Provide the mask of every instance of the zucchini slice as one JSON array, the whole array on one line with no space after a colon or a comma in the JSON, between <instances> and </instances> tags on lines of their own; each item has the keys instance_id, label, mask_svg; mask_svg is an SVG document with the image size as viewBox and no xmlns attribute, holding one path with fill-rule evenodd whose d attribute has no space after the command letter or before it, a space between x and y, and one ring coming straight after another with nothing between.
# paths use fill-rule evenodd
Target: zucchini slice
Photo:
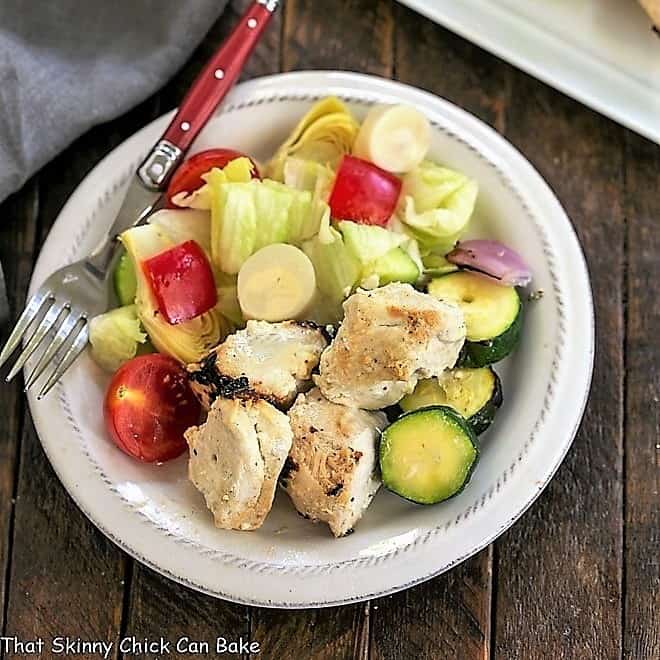
<instances>
[{"instance_id":1,"label":"zucchini slice","mask_svg":"<svg viewBox=\"0 0 660 660\"><path fill-rule=\"evenodd\" d=\"M499 361L511 353L518 342L522 323L522 303L515 288L491 282L487 279L467 271L458 271L433 280L429 283L428 292L433 296L459 305L464 312L466 325L466 341L460 361L461 366L477 368Z\"/></svg>"},{"instance_id":2,"label":"zucchini slice","mask_svg":"<svg viewBox=\"0 0 660 660\"><path fill-rule=\"evenodd\" d=\"M407 499L420 504L435 504L456 495L465 487L478 460L479 452L475 436L471 428L458 413L446 406L432 406L404 414L383 432L380 446L379 459L383 483L390 490Z\"/></svg>"},{"instance_id":3,"label":"zucchini slice","mask_svg":"<svg viewBox=\"0 0 660 660\"><path fill-rule=\"evenodd\" d=\"M445 405L450 407L466 419L476 435L483 433L491 424L503 400L501 382L498 376L491 367L476 368L457 368L444 372L440 377L420 381L413 392L402 399L399 405L406 412L434 405Z\"/></svg>"}]
</instances>

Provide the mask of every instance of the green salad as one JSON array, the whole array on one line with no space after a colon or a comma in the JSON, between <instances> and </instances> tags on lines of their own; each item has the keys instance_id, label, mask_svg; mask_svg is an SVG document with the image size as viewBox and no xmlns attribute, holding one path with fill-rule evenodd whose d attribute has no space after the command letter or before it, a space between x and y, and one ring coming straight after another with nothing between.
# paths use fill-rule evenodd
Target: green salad
<instances>
[{"instance_id":1,"label":"green salad","mask_svg":"<svg viewBox=\"0 0 660 660\"><path fill-rule=\"evenodd\" d=\"M279 463L260 472L277 474L301 514L326 522L337 536L350 532L380 484L416 503L433 504L458 494L467 485L480 456L478 437L490 427L503 401L502 384L492 365L507 357L519 342L524 321L520 289L531 281L530 270L517 252L495 240L465 240L478 200L478 184L470 175L432 158L432 130L426 117L410 106L374 106L361 122L335 97L316 102L266 163L226 146L199 152L184 162L169 183L166 208L123 234L113 278L118 306L90 322L91 355L102 369L115 373L104 404L108 428L118 446L138 460L167 461L191 446L190 478L204 494L219 526L250 530L260 525L272 502L274 482L262 485L244 520L230 516L209 475L215 474L204 461L222 464L222 478L250 474L251 467L236 466L252 442L256 462L277 455ZM265 451L261 444L272 429L283 446ZM201 427L192 426L206 412L209 418ZM398 419L388 426L381 410ZM228 484L226 494L247 484ZM370 462L369 469L356 467L361 460Z\"/></svg>"}]
</instances>

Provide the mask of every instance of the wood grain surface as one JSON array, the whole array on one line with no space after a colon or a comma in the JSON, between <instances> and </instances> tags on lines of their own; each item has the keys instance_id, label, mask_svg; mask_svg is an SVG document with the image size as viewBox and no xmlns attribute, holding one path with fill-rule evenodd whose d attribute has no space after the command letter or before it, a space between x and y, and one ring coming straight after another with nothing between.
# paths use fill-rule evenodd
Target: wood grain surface
<instances>
[{"instance_id":1,"label":"wood grain surface","mask_svg":"<svg viewBox=\"0 0 660 660\"><path fill-rule=\"evenodd\" d=\"M37 245L36 241L39 198L37 177L35 177L17 194L9 198L0 209L3 221L0 225L0 262L3 268L10 306L12 311L20 308L25 298ZM0 564L2 568L3 582L0 588L0 602L3 608L3 630L6 625L7 589L11 558L11 546L13 535L14 509L20 440L25 422L26 402L21 393L22 379L18 378L16 382L0 387L0 406L3 413L0 418Z\"/></svg>"},{"instance_id":2,"label":"wood grain surface","mask_svg":"<svg viewBox=\"0 0 660 660\"><path fill-rule=\"evenodd\" d=\"M534 163L562 201L579 234L590 268L597 321L597 350L591 395L580 433L559 472L534 507L496 544L497 578L495 657L504 659L561 658L615 658L620 656L622 591L622 461L624 312L623 307L625 217L623 213L623 131L620 127L525 75L515 74L511 98L525 99L525 104L511 103L505 134Z\"/></svg>"},{"instance_id":3,"label":"wood grain surface","mask_svg":"<svg viewBox=\"0 0 660 660\"><path fill-rule=\"evenodd\" d=\"M597 356L592 391L584 421L571 451L549 487L525 516L496 543L448 573L402 593L361 604L315 611L280 611L240 606L195 593L158 575L127 557L88 522L61 486L40 447L18 382L0 389L0 543L2 634L24 638L69 635L90 639L114 640L126 636L215 640L217 636L258 641L263 658L384 659L414 658L531 660L542 659L646 660L660 657L660 589L658 479L660 448L660 258L658 177L660 173L660 147L633 134L391 0L287 0L250 62L243 79L281 71L308 69L347 69L391 77L433 92L470 111L502 133L528 157L555 190L576 227L589 264L597 316ZM20 310L39 247L66 199L100 158L148 121L176 105L207 58L233 26L247 0L234 0L184 67L160 92L126 115L85 134L0 206L0 251L14 315ZM134 657L114 649L112 657Z\"/></svg>"},{"instance_id":4,"label":"wood grain surface","mask_svg":"<svg viewBox=\"0 0 660 660\"><path fill-rule=\"evenodd\" d=\"M660 627L658 623L660 608L660 509L658 502L660 483L660 319L660 198L658 194L658 174L660 170L660 148L631 133L626 133L624 156L625 191L624 208L627 220L626 251L627 264L626 277L625 407L624 446L624 550L623 656L628 660L660 656Z\"/></svg>"}]
</instances>

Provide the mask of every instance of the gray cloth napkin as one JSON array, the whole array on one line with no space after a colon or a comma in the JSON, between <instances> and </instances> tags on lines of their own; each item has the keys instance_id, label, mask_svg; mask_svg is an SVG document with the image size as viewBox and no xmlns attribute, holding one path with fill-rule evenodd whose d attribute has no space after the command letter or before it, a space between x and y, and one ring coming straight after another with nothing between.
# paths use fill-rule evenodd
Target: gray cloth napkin
<instances>
[{"instance_id":1,"label":"gray cloth napkin","mask_svg":"<svg viewBox=\"0 0 660 660\"><path fill-rule=\"evenodd\" d=\"M36 171L90 127L118 116L153 93L183 64L225 7L227 0L0 0L0 201L17 189Z\"/></svg>"}]
</instances>

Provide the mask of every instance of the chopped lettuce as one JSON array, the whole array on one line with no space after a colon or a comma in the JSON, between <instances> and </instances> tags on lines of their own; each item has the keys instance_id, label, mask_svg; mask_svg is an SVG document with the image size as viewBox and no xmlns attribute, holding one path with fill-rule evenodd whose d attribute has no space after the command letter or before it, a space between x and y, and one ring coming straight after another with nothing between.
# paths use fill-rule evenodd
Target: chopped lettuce
<instances>
[{"instance_id":1,"label":"chopped lettuce","mask_svg":"<svg viewBox=\"0 0 660 660\"><path fill-rule=\"evenodd\" d=\"M304 160L314 161L335 169L344 155L350 152L359 129L359 125L342 102L334 97L329 97L317 102L300 121L286 140L279 148L267 166L267 176L278 181L284 181L284 164L291 155Z\"/></svg>"},{"instance_id":2,"label":"chopped lettuce","mask_svg":"<svg viewBox=\"0 0 660 660\"><path fill-rule=\"evenodd\" d=\"M315 270L317 285L324 298L328 315L334 322L342 318L341 302L349 295L357 282L361 272L361 267L359 261L347 247L340 232L331 227L327 227L314 238L302 244L302 249L311 261Z\"/></svg>"},{"instance_id":3,"label":"chopped lettuce","mask_svg":"<svg viewBox=\"0 0 660 660\"><path fill-rule=\"evenodd\" d=\"M382 227L357 223L349 221L338 222L338 228L342 235L347 247L363 266L383 256L391 250L402 245L408 240L406 236L388 230Z\"/></svg>"},{"instance_id":4,"label":"chopped lettuce","mask_svg":"<svg viewBox=\"0 0 660 660\"><path fill-rule=\"evenodd\" d=\"M303 249L314 265L318 287L331 313L332 320L341 319L341 303L358 286L371 289L381 286L381 275L384 281L415 281L422 268L416 242L404 234L393 232L381 227L342 221L335 228L325 225L315 238L302 244ZM401 265L405 266L405 272L402 277Z\"/></svg>"},{"instance_id":5,"label":"chopped lettuce","mask_svg":"<svg viewBox=\"0 0 660 660\"><path fill-rule=\"evenodd\" d=\"M443 207L446 199L461 189L469 180L466 176L459 172L449 169L427 160L422 162L419 166L403 177L402 196L411 195L414 199L417 212L422 213Z\"/></svg>"},{"instance_id":6,"label":"chopped lettuce","mask_svg":"<svg viewBox=\"0 0 660 660\"><path fill-rule=\"evenodd\" d=\"M158 351L169 355L185 363L198 361L220 342L234 327L222 314L219 305L196 318L172 326L165 320L160 312L150 284L140 266L143 261L186 240L196 240L206 251L208 243L208 214L190 210L161 212L153 216L149 224L132 228L121 235L121 240L134 264L137 277L136 307L138 316L150 339ZM203 229L201 224L206 224L207 228ZM205 216L205 223L200 222Z\"/></svg>"},{"instance_id":7,"label":"chopped lettuce","mask_svg":"<svg viewBox=\"0 0 660 660\"><path fill-rule=\"evenodd\" d=\"M372 289L383 284L387 278L380 278L379 273L385 274L386 266L389 262L388 255L392 254L397 255L396 250L403 250L413 263L415 267L408 265L408 276L404 281L410 281L410 273L414 273L416 267L418 275L422 269L417 242L406 234L389 230L383 227L361 224L349 221L338 222L338 228L342 235L347 248L359 263L361 268L359 278L359 285L364 288Z\"/></svg>"},{"instance_id":8,"label":"chopped lettuce","mask_svg":"<svg viewBox=\"0 0 660 660\"><path fill-rule=\"evenodd\" d=\"M409 238L401 245L401 249L405 251L415 264L420 274L422 274L425 269L418 243L415 239Z\"/></svg>"},{"instance_id":9,"label":"chopped lettuce","mask_svg":"<svg viewBox=\"0 0 660 660\"><path fill-rule=\"evenodd\" d=\"M423 254L433 253L443 255L450 251L465 231L474 210L478 191L477 183L462 174L435 164L429 161L425 161L404 177L400 203L396 219L390 228L401 230L417 240Z\"/></svg>"},{"instance_id":10,"label":"chopped lettuce","mask_svg":"<svg viewBox=\"0 0 660 660\"><path fill-rule=\"evenodd\" d=\"M223 273L217 273L216 276L218 301L217 304L217 309L222 313L224 317L231 321L234 326L239 327L243 327L245 322L239 302L237 291L237 280L236 276L230 276Z\"/></svg>"},{"instance_id":11,"label":"chopped lettuce","mask_svg":"<svg viewBox=\"0 0 660 660\"><path fill-rule=\"evenodd\" d=\"M126 305L95 317L90 321L89 336L91 347L91 353L94 360L103 369L110 372L116 371L122 364L131 359L137 354L139 345L147 342L147 336L142 330L135 305Z\"/></svg>"},{"instance_id":12,"label":"chopped lettuce","mask_svg":"<svg viewBox=\"0 0 660 660\"><path fill-rule=\"evenodd\" d=\"M211 225L208 213L190 209L182 210L163 209L153 214L149 219L149 224L155 227L174 244L182 243L193 239L209 255L211 244Z\"/></svg>"},{"instance_id":13,"label":"chopped lettuce","mask_svg":"<svg viewBox=\"0 0 660 660\"><path fill-rule=\"evenodd\" d=\"M412 284L416 283L420 275L420 270L415 262L402 247L396 247L377 259L371 262L363 272L362 279L360 286L364 288L374 288L395 282L399 282Z\"/></svg>"},{"instance_id":14,"label":"chopped lettuce","mask_svg":"<svg viewBox=\"0 0 660 660\"><path fill-rule=\"evenodd\" d=\"M219 183L211 176L209 180L213 197L211 220L211 254L214 265L224 273L236 274L249 256L262 247L276 243L286 243L298 245L314 236L329 220L329 210L326 203L313 200L310 191L301 191L271 180L258 181L254 179L248 183Z\"/></svg>"},{"instance_id":15,"label":"chopped lettuce","mask_svg":"<svg viewBox=\"0 0 660 660\"><path fill-rule=\"evenodd\" d=\"M255 244L255 250L274 243L294 242L294 227L297 231L302 225L311 212L311 196L303 193L292 193L291 189L279 183L267 181L263 183L256 183L251 187L258 225Z\"/></svg>"},{"instance_id":16,"label":"chopped lettuce","mask_svg":"<svg viewBox=\"0 0 660 660\"><path fill-rule=\"evenodd\" d=\"M189 192L185 191L175 195L172 198L172 202L179 207L190 208L201 210L210 210L212 203L212 194L209 182L209 178L213 178L216 185L223 183L235 183L248 182L252 179L253 165L249 158L245 157L240 157L231 161L223 168L213 168L201 177L208 182L197 190Z\"/></svg>"},{"instance_id":17,"label":"chopped lettuce","mask_svg":"<svg viewBox=\"0 0 660 660\"><path fill-rule=\"evenodd\" d=\"M313 161L295 157L290 157L285 160L283 168L283 180L284 184L298 190L307 191L312 193L315 199L323 201L327 201L329 197L335 176L334 170L326 165Z\"/></svg>"},{"instance_id":18,"label":"chopped lettuce","mask_svg":"<svg viewBox=\"0 0 660 660\"><path fill-rule=\"evenodd\" d=\"M237 273L244 262L256 250L257 238L257 211L254 199L256 192L256 184L243 183L236 184L213 186L213 199L211 213L211 253L214 266L226 273ZM274 206L279 200L273 197L273 207L270 212L275 216L278 210Z\"/></svg>"},{"instance_id":19,"label":"chopped lettuce","mask_svg":"<svg viewBox=\"0 0 660 660\"><path fill-rule=\"evenodd\" d=\"M303 244L302 248L314 265L318 287L331 322L342 318L341 302L357 287L372 289L391 281L416 281L420 271L417 262L416 242L405 235L389 231L381 227L344 221L337 224L337 229L330 226L324 227L317 236Z\"/></svg>"}]
</instances>

